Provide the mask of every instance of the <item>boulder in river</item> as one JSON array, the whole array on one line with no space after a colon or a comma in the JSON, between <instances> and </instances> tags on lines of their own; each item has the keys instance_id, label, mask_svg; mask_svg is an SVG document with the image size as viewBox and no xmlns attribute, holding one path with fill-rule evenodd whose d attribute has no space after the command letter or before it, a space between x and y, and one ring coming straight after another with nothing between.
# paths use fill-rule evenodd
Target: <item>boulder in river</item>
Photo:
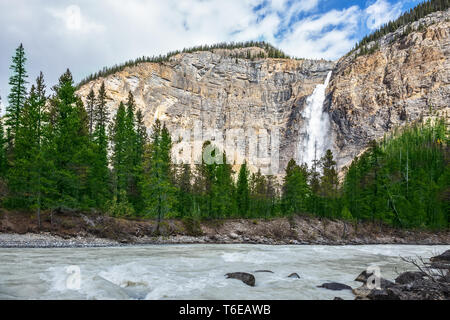
<instances>
[{"instance_id":1,"label":"boulder in river","mask_svg":"<svg viewBox=\"0 0 450 320\"><path fill-rule=\"evenodd\" d=\"M349 286L344 284L332 282L330 283L325 283L317 287L322 288L323 288L335 291L346 290L352 290L352 287Z\"/></svg>"},{"instance_id":2,"label":"boulder in river","mask_svg":"<svg viewBox=\"0 0 450 320\"><path fill-rule=\"evenodd\" d=\"M369 273L366 271L362 271L354 281L356 281L364 283L364 285L367 285L367 283L370 279L373 283L374 286L376 281L375 277L371 278L374 274L373 273ZM379 282L381 289L394 285L394 283L390 281L380 277L379 279L380 283Z\"/></svg>"},{"instance_id":3,"label":"boulder in river","mask_svg":"<svg viewBox=\"0 0 450 320\"><path fill-rule=\"evenodd\" d=\"M446 251L440 255L433 257L430 258L430 261L435 262L439 262L450 263L450 250L448 250Z\"/></svg>"},{"instance_id":4,"label":"boulder in river","mask_svg":"<svg viewBox=\"0 0 450 320\"><path fill-rule=\"evenodd\" d=\"M356 279L354 281L365 283L366 283L369 277L373 275L373 273L368 273L365 269L364 271L360 273Z\"/></svg>"},{"instance_id":5,"label":"boulder in river","mask_svg":"<svg viewBox=\"0 0 450 320\"><path fill-rule=\"evenodd\" d=\"M300 279L300 277L297 273L293 273L289 275L288 278L291 278Z\"/></svg>"},{"instance_id":6,"label":"boulder in river","mask_svg":"<svg viewBox=\"0 0 450 320\"><path fill-rule=\"evenodd\" d=\"M228 279L235 279L240 280L246 284L253 287L254 285L255 287L255 277L251 274L243 272L237 272L233 273L228 273L225 275L227 278Z\"/></svg>"},{"instance_id":7,"label":"boulder in river","mask_svg":"<svg viewBox=\"0 0 450 320\"><path fill-rule=\"evenodd\" d=\"M399 275L395 280L395 284L407 284L413 282L417 280L422 280L425 275L425 273L418 271L414 271L416 272L405 272Z\"/></svg>"}]
</instances>

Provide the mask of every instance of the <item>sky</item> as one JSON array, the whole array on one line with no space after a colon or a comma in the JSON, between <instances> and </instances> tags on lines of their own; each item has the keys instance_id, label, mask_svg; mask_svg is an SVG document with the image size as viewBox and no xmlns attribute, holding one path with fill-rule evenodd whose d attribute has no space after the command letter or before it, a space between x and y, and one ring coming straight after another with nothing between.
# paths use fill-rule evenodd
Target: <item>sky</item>
<instances>
[{"instance_id":1,"label":"sky","mask_svg":"<svg viewBox=\"0 0 450 320\"><path fill-rule=\"evenodd\" d=\"M235 41L262 40L269 42L291 56L307 58L336 60L349 51L358 40L388 21L396 18L404 11L416 6L420 0L268 0L71 0L0 0L0 93L3 113L8 95L11 58L19 44L23 43L27 58L28 82L33 82L41 70L46 80L47 88L51 88L57 81L60 75L68 68L72 71L76 82L106 66L118 64L137 57L164 54L170 51L199 45Z\"/></svg>"}]
</instances>

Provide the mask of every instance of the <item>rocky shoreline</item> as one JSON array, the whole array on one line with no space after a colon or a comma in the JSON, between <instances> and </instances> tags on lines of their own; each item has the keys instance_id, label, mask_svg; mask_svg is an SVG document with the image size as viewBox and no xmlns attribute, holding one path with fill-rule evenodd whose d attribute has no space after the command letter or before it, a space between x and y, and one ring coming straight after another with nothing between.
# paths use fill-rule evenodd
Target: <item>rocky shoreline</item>
<instances>
[{"instance_id":1,"label":"rocky shoreline","mask_svg":"<svg viewBox=\"0 0 450 320\"><path fill-rule=\"evenodd\" d=\"M251 244L274 245L362 245L385 244L434 245L450 245L450 231L414 230L395 229L388 226L369 222L349 223L339 220L319 218L305 215L301 215L288 218L262 219L238 219L195 221L187 220L163 220L157 232L157 224L155 220L135 219L123 219L97 214L89 214L77 212L60 212L51 216L47 214L42 215L41 229L38 228L36 219L28 213L2 211L0 215L0 247L87 247L162 244Z\"/></svg>"},{"instance_id":2,"label":"rocky shoreline","mask_svg":"<svg viewBox=\"0 0 450 320\"><path fill-rule=\"evenodd\" d=\"M69 238L65 238L49 233L29 233L23 234L11 233L0 233L0 248L73 248L106 247L132 246L141 245L166 245L189 244L239 244L262 245L327 245L331 246L352 245L378 245L382 244L411 245L446 245L449 243L432 243L420 241L416 242L400 241L403 239L395 239L395 241L387 241L382 239L378 241L374 239L363 239L348 241L343 240L331 241L320 240L316 241L280 240L276 240L264 237L251 237L225 236L203 236L199 237L176 235L178 236L138 237L124 241L117 241L105 238L99 238L91 236L78 236Z\"/></svg>"}]
</instances>

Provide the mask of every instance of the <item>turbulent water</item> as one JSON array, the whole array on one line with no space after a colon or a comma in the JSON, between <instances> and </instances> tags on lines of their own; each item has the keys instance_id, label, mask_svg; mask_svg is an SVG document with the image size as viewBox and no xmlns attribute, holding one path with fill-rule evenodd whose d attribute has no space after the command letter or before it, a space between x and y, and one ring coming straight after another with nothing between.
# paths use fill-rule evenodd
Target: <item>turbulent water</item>
<instances>
[{"instance_id":1,"label":"turbulent water","mask_svg":"<svg viewBox=\"0 0 450 320\"><path fill-rule=\"evenodd\" d=\"M300 133L301 135L298 159L298 163L306 163L310 167L312 166L314 159L320 159L328 147L328 136L330 128L329 115L325 112L323 112L323 107L325 99L325 92L331 78L332 73L330 70L324 84L317 85L312 95L308 97L305 108L302 114L306 124Z\"/></svg>"},{"instance_id":2,"label":"turbulent water","mask_svg":"<svg viewBox=\"0 0 450 320\"><path fill-rule=\"evenodd\" d=\"M325 282L335 281L355 287L361 284L353 281L358 274L369 266L376 265L381 268L382 277L393 280L398 273L412 268L403 262L399 256L414 256L418 255L428 258L450 248L446 246L377 245L371 246L273 246L251 245L154 245L147 246L104 248L26 249L0 249L0 299L219 299L231 300L236 299L331 299L337 296L347 299L354 299L353 294L349 291L331 291L315 287ZM224 278L224 274L230 272L253 272L261 269L268 269L275 273L254 273L256 280L256 287L250 287L237 280ZM67 268L72 265L78 266L80 271L79 287L74 287ZM298 273L302 279L293 279L286 277L293 272Z\"/></svg>"}]
</instances>

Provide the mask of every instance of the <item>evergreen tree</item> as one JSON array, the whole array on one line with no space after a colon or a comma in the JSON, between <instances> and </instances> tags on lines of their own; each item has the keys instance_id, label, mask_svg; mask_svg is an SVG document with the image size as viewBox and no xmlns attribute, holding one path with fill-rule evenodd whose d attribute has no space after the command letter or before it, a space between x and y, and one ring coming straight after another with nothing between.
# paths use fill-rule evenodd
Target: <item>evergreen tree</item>
<instances>
[{"instance_id":1,"label":"evergreen tree","mask_svg":"<svg viewBox=\"0 0 450 320\"><path fill-rule=\"evenodd\" d=\"M1 117L0 119L0 178L5 178L8 166L6 155L6 145L7 139L6 141L3 123L3 119ZM1 96L0 98L0 106L1 104Z\"/></svg>"},{"instance_id":2,"label":"evergreen tree","mask_svg":"<svg viewBox=\"0 0 450 320\"><path fill-rule=\"evenodd\" d=\"M96 206L102 208L109 198L109 186L110 174L108 166L108 140L107 131L109 114L106 102L107 99L105 87L103 82L100 88L93 113L95 125L95 129L93 133L93 149L94 153L92 155L93 158L92 169L88 178L90 186L91 198L96 200ZM91 126L93 121L92 121L90 113L89 105L92 101L92 95L90 99L88 96L88 108L89 126Z\"/></svg>"},{"instance_id":3,"label":"evergreen tree","mask_svg":"<svg viewBox=\"0 0 450 320\"><path fill-rule=\"evenodd\" d=\"M141 185L142 194L145 200L145 217L157 217L157 226L156 233L159 233L160 226L161 222L164 218L176 215L175 211L176 205L176 189L172 184L170 176L170 160L171 140L169 132L165 126L162 127L158 118L154 125L150 143L146 147L143 164L143 175Z\"/></svg>"},{"instance_id":4,"label":"evergreen tree","mask_svg":"<svg viewBox=\"0 0 450 320\"><path fill-rule=\"evenodd\" d=\"M256 174L252 174L250 181L250 210L255 216L267 218L270 213L271 215L271 207L272 205L270 192L273 192L268 190L269 185L267 180L264 175L262 175L260 169Z\"/></svg>"},{"instance_id":5,"label":"evergreen tree","mask_svg":"<svg viewBox=\"0 0 450 320\"><path fill-rule=\"evenodd\" d=\"M95 94L93 89L91 89L90 92L87 97L87 109L89 120L89 134L92 135L94 131L95 116L95 112L96 100Z\"/></svg>"},{"instance_id":6,"label":"evergreen tree","mask_svg":"<svg viewBox=\"0 0 450 320\"><path fill-rule=\"evenodd\" d=\"M222 155L222 159L221 163L216 165L214 174L216 178L213 180L212 191L212 214L214 218L220 218L232 215L236 210L235 206L234 197L234 185L232 176L233 172L231 165L226 163L226 155L223 151Z\"/></svg>"},{"instance_id":7,"label":"evergreen tree","mask_svg":"<svg viewBox=\"0 0 450 320\"><path fill-rule=\"evenodd\" d=\"M130 90L126 106L125 131L126 143L125 160L126 164L125 169L126 169L125 176L126 174L127 193L128 197L133 204L136 204L138 196L139 196L135 169L138 164L137 158L138 156L136 150L137 149L138 137L136 132L135 113L135 103L133 95Z\"/></svg>"},{"instance_id":8,"label":"evergreen tree","mask_svg":"<svg viewBox=\"0 0 450 320\"><path fill-rule=\"evenodd\" d=\"M327 150L326 153L321 160L322 171L323 173L321 178L320 187L320 193L323 199L324 206L323 210L325 215L329 217L338 217L342 211L339 206L338 195L338 191L339 183L338 174L336 168L336 163L333 158L332 150Z\"/></svg>"},{"instance_id":9,"label":"evergreen tree","mask_svg":"<svg viewBox=\"0 0 450 320\"><path fill-rule=\"evenodd\" d=\"M181 167L181 171L178 176L177 183L177 196L178 212L181 217L188 217L192 215L193 211L193 191L191 185L192 179L190 165L188 164L183 164Z\"/></svg>"},{"instance_id":10,"label":"evergreen tree","mask_svg":"<svg viewBox=\"0 0 450 320\"><path fill-rule=\"evenodd\" d=\"M11 88L10 94L8 96L8 101L9 105L6 109L6 123L7 127L9 148L12 148L14 138L19 126L20 114L23 108L27 94L26 90L27 78L27 74L25 68L26 59L23 45L21 43L16 50L15 56L12 59L12 64L10 67L13 73L9 80L9 84Z\"/></svg>"},{"instance_id":11,"label":"evergreen tree","mask_svg":"<svg viewBox=\"0 0 450 320\"><path fill-rule=\"evenodd\" d=\"M137 211L142 212L144 205L144 201L143 201L140 187L142 174L141 170L142 166L144 151L145 146L148 142L147 128L146 128L141 110L136 111L136 131L135 154L135 162L133 172L134 177L135 181L134 181L136 188L136 194L134 199L134 205Z\"/></svg>"},{"instance_id":12,"label":"evergreen tree","mask_svg":"<svg viewBox=\"0 0 450 320\"><path fill-rule=\"evenodd\" d=\"M203 159L203 154L206 152L207 148L212 150L211 155L213 157L215 157L218 150L217 148L213 148L210 141L203 142L202 151L202 157L200 160L200 164L196 164L195 169L194 184L193 188L194 196L194 209L199 212L202 217L207 218L211 217L213 213L213 187L215 182L216 176L216 171L217 165L215 162L211 163L206 163Z\"/></svg>"},{"instance_id":13,"label":"evergreen tree","mask_svg":"<svg viewBox=\"0 0 450 320\"><path fill-rule=\"evenodd\" d=\"M60 77L58 85L53 88L55 93L51 100L51 118L52 129L51 136L52 148L49 152L48 156L53 162L55 166L55 170L56 188L59 195L55 205L67 206L73 208L78 208L82 206L89 206L93 205L88 196L88 176L91 166L92 160L92 146L89 138L88 117L86 111L80 98L76 96L71 72L68 70Z\"/></svg>"},{"instance_id":14,"label":"evergreen tree","mask_svg":"<svg viewBox=\"0 0 450 320\"><path fill-rule=\"evenodd\" d=\"M248 213L250 200L249 193L249 170L247 169L247 165L246 160L241 166L238 176L236 191L237 204L238 214L243 217L246 217Z\"/></svg>"},{"instance_id":15,"label":"evergreen tree","mask_svg":"<svg viewBox=\"0 0 450 320\"><path fill-rule=\"evenodd\" d=\"M126 154L127 147L126 145L127 141L126 130L126 112L125 105L121 102L117 111L111 131L111 140L113 152L112 153L113 179L113 186L114 194L118 199L119 203L122 200L120 195L126 194L127 188L127 183L126 174L127 170L126 165L127 165L126 160L127 159Z\"/></svg>"},{"instance_id":16,"label":"evergreen tree","mask_svg":"<svg viewBox=\"0 0 450 320\"><path fill-rule=\"evenodd\" d=\"M52 199L55 195L54 184L52 178L52 173L54 169L52 164L45 155L49 147L48 139L49 135L48 118L48 113L46 109L46 105L45 86L42 71L32 88L21 112L19 122L15 137L15 157L8 175L8 184L10 191L10 205L21 208L29 208L36 209L38 221L38 226L40 229L40 216L41 208L51 206Z\"/></svg>"},{"instance_id":17,"label":"evergreen tree","mask_svg":"<svg viewBox=\"0 0 450 320\"><path fill-rule=\"evenodd\" d=\"M297 165L293 159L291 159L288 164L286 170L283 187L283 197L282 195L283 209L285 214L296 214L301 213L306 211L307 207L307 200L310 195L310 189L307 182L307 172L305 167L301 167Z\"/></svg>"}]
</instances>

